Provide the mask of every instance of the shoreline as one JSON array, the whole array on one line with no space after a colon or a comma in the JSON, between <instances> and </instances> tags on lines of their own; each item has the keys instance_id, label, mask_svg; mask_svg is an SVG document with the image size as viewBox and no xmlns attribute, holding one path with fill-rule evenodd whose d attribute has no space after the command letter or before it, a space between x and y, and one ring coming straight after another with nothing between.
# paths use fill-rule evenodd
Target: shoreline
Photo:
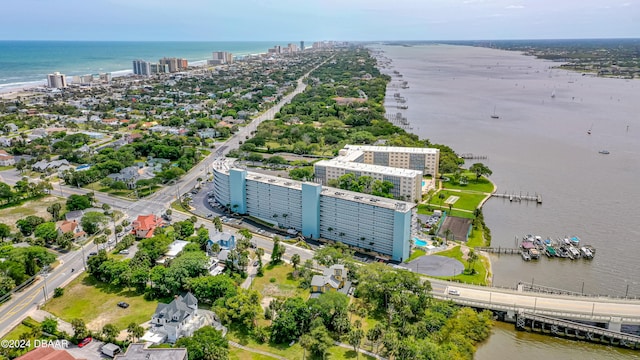
<instances>
[{"instance_id":1,"label":"shoreline","mask_svg":"<svg viewBox=\"0 0 640 360\"><path fill-rule=\"evenodd\" d=\"M28 89L39 88L46 88L47 84L47 79L30 80L8 83L0 83L0 99L5 98L3 95L10 93L33 93ZM133 74L133 69L118 69L116 70L102 70L98 73L111 73L112 78L129 76ZM234 58L243 58L249 56L263 56L269 53L266 51L256 52L247 51L234 53ZM189 63L189 67L199 68L208 66L207 63L208 58L204 59L197 59L191 60L187 59ZM65 74L68 79L74 76L81 76L88 75L91 73L77 73L73 71L69 74ZM211 67L219 66L221 65L211 65ZM73 81L68 83L73 84ZM52 72L56 70L51 70Z\"/></svg>"},{"instance_id":2,"label":"shoreline","mask_svg":"<svg viewBox=\"0 0 640 360\"><path fill-rule=\"evenodd\" d=\"M486 269L485 281L486 285L484 286L493 286L493 271L491 258L487 252L477 252L478 255L484 259L483 263ZM477 209L482 209L483 205L490 199L497 190L498 187L496 183L487 177L485 178L492 184L492 191L486 194L477 207ZM393 60L385 56L385 52L380 49L377 50L381 52L382 56L386 61L387 67L384 69L391 71L383 72L379 62L377 67L381 74L389 75L393 70ZM385 109L385 116L389 114L388 109L393 107L391 100L387 100L387 93L391 90L390 85L393 78L388 83L385 92L385 97L383 101L383 105ZM419 137L420 135L412 131L413 129L410 119L407 118L407 123L406 127L401 127L406 131ZM483 231L483 241L486 245L486 239L484 236L484 229ZM459 245L467 248L466 242ZM402 112L404 116L404 112L398 109L398 113ZM441 182L438 191L442 189ZM490 229L486 223L483 225ZM506 52L510 50L502 50ZM402 89L398 89L399 92Z\"/></svg>"}]
</instances>

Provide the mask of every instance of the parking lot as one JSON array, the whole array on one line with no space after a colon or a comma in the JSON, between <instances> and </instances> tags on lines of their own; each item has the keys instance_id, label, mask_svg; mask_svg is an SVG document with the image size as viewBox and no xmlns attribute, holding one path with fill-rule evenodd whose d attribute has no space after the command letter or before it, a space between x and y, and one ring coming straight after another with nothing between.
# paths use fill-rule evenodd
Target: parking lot
<instances>
[{"instance_id":1,"label":"parking lot","mask_svg":"<svg viewBox=\"0 0 640 360\"><path fill-rule=\"evenodd\" d=\"M106 355L102 354L100 350L104 343L100 341L94 339L93 341L81 348L76 345L70 345L66 350L73 356L78 359L96 360L99 359L112 359Z\"/></svg>"}]
</instances>

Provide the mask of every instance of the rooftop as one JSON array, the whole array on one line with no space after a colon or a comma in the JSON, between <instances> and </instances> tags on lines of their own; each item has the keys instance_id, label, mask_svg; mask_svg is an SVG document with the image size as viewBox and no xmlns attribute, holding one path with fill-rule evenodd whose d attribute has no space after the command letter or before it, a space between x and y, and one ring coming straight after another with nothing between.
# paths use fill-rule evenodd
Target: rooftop
<instances>
[{"instance_id":1,"label":"rooftop","mask_svg":"<svg viewBox=\"0 0 640 360\"><path fill-rule=\"evenodd\" d=\"M433 148L404 147L388 146L357 145L345 145L344 148L350 151L377 152L399 152L404 153L427 154L434 154L439 152L439 149Z\"/></svg>"},{"instance_id":2,"label":"rooftop","mask_svg":"<svg viewBox=\"0 0 640 360\"><path fill-rule=\"evenodd\" d=\"M322 160L315 163L315 165L338 168L355 171L362 171L387 175L392 175L404 177L422 177L423 172L418 170L399 168L377 165L344 161L334 159L330 160Z\"/></svg>"},{"instance_id":3,"label":"rooftop","mask_svg":"<svg viewBox=\"0 0 640 360\"><path fill-rule=\"evenodd\" d=\"M125 354L118 355L113 359L120 360L147 360L151 359L156 360L182 360L187 359L187 350L183 348L169 349L171 348L146 348L146 344L135 343L129 346Z\"/></svg>"}]
</instances>

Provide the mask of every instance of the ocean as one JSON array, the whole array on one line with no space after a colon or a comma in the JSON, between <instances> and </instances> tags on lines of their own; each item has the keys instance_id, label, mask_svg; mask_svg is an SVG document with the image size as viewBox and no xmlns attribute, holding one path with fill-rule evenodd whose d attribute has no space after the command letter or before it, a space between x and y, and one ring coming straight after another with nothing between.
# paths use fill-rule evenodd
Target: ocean
<instances>
[{"instance_id":1,"label":"ocean","mask_svg":"<svg viewBox=\"0 0 640 360\"><path fill-rule=\"evenodd\" d=\"M387 88L388 100L396 91L406 98L407 110L393 109L394 101L387 101L387 111L404 113L416 134L433 142L449 145L459 153L470 153L488 157L483 161L493 172L491 179L498 185L498 192L542 195L543 205L492 198L483 207L485 219L492 232L492 247L516 247L515 239L530 234L554 238L577 234L584 244L592 244L598 250L593 260L542 259L525 263L518 255L491 256L494 285L514 287L519 281L592 294L622 297L640 297L640 274L637 239L640 235L640 192L637 187L640 167L640 80L598 78L554 68L558 63L533 58L516 52L466 46L432 45L407 47L383 46L384 55L392 60L393 69L401 73L409 88ZM518 335L509 324L495 328L493 337L478 349L477 359L507 358L532 359L546 358L565 359L629 359L638 358L638 353L537 335ZM599 154L600 150L608 150L610 155Z\"/></svg>"},{"instance_id":2,"label":"ocean","mask_svg":"<svg viewBox=\"0 0 640 360\"><path fill-rule=\"evenodd\" d=\"M279 44L286 45L286 43L272 42L123 42L101 41L0 41L0 92L45 84L47 74L57 71L68 76L92 74L110 72L113 76L124 75L132 72L132 60L139 59L156 62L163 57L176 57L185 58L190 62L203 61L212 58L212 51L227 51L239 56L267 52L267 49Z\"/></svg>"}]
</instances>

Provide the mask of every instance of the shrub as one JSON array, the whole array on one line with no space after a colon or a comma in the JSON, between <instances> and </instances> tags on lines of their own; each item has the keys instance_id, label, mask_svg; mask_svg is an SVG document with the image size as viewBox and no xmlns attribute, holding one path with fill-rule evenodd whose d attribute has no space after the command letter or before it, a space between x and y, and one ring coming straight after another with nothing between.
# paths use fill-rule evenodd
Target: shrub
<instances>
[{"instance_id":1,"label":"shrub","mask_svg":"<svg viewBox=\"0 0 640 360\"><path fill-rule=\"evenodd\" d=\"M270 284L271 283L275 283L276 282L276 278L273 277L269 279Z\"/></svg>"},{"instance_id":2,"label":"shrub","mask_svg":"<svg viewBox=\"0 0 640 360\"><path fill-rule=\"evenodd\" d=\"M62 296L64 293L64 289L59 287L56 287L54 291L54 298L56 298Z\"/></svg>"}]
</instances>

